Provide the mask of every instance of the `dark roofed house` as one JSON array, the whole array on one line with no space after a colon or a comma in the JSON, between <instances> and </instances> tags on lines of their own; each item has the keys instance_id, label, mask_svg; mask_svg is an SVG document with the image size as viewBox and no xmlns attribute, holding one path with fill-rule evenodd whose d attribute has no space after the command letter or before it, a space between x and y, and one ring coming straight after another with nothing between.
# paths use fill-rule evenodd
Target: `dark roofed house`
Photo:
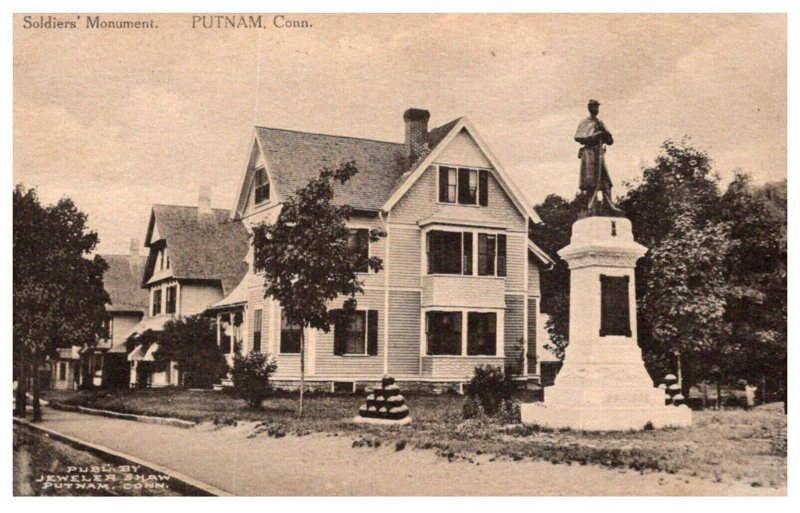
<instances>
[{"instance_id":1,"label":"dark roofed house","mask_svg":"<svg viewBox=\"0 0 800 513\"><path fill-rule=\"evenodd\" d=\"M541 221L467 118L460 117L428 130L429 111L411 108L404 113L405 141L392 142L256 126L233 217L249 229L265 221L276 221L282 201L326 168L353 161L359 172L347 184L334 186L335 201L356 210L348 222L354 251L384 259L384 270L362 274L366 293L358 296L358 310L326 332L306 329L306 380L322 388L346 381L353 385L378 382L387 372L401 381L456 386L468 379L477 363L503 366L519 379L537 379L536 334L539 317L539 273L554 263L528 236L528 223ZM219 342L223 350L231 352L238 342L245 353L255 351L271 353L279 365L274 379L283 386L296 385L300 372L300 328L287 323L277 302L264 295L264 276L251 270L231 293L210 308L220 321ZM367 235L370 228L382 228L388 236L372 243ZM330 303L330 308L340 308L342 298Z\"/></svg>"},{"instance_id":2,"label":"dark roofed house","mask_svg":"<svg viewBox=\"0 0 800 513\"><path fill-rule=\"evenodd\" d=\"M141 334L147 330L161 330L168 319L202 313L209 307L230 293L243 278L247 269L245 261L250 237L241 222L232 220L229 211L210 208L210 191L206 188L202 188L199 205L195 207L157 204L153 205L144 245L150 250L139 282L147 297L146 315L131 331ZM144 348L137 347L127 357L134 363L130 375L130 386L159 386L178 385L182 380L174 363L157 359L157 347Z\"/></svg>"},{"instance_id":3,"label":"dark roofed house","mask_svg":"<svg viewBox=\"0 0 800 513\"><path fill-rule=\"evenodd\" d=\"M147 308L147 293L140 285L146 257L138 255L140 247L138 241L132 239L128 255L101 255L108 264L108 268L103 277L104 288L112 301L105 306L109 316L106 326L108 337L97 340L94 344L85 344L83 348L75 347L60 351L53 373L52 382L56 389L72 389L80 385L89 385L97 387L127 387L129 373L126 359L125 342L135 325L141 321Z\"/></svg>"}]
</instances>

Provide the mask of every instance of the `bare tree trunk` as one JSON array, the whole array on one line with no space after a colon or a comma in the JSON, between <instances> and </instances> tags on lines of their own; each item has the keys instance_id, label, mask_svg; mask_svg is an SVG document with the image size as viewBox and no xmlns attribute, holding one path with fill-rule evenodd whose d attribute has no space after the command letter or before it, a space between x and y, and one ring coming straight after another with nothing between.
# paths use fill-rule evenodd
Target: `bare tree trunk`
<instances>
[{"instance_id":1,"label":"bare tree trunk","mask_svg":"<svg viewBox=\"0 0 800 513\"><path fill-rule=\"evenodd\" d=\"M719 378L717 378L716 383L716 389L717 397L716 406L717 410L721 410L722 401L721 396L721 384Z\"/></svg>"},{"instance_id":2,"label":"bare tree trunk","mask_svg":"<svg viewBox=\"0 0 800 513\"><path fill-rule=\"evenodd\" d=\"M300 383L299 406L299 417L302 418L304 413L304 403L305 373L305 339L304 330L302 330L300 337Z\"/></svg>"},{"instance_id":3,"label":"bare tree trunk","mask_svg":"<svg viewBox=\"0 0 800 513\"><path fill-rule=\"evenodd\" d=\"M704 379L702 383L702 395L703 407L704 411L707 407L708 397L707 385L707 381Z\"/></svg>"},{"instance_id":4,"label":"bare tree trunk","mask_svg":"<svg viewBox=\"0 0 800 513\"><path fill-rule=\"evenodd\" d=\"M20 360L17 364L18 370L18 381L16 393L15 407L14 416L21 418L26 418L27 400L28 378L29 375L27 371L29 364L28 359L24 356L20 356Z\"/></svg>"},{"instance_id":5,"label":"bare tree trunk","mask_svg":"<svg viewBox=\"0 0 800 513\"><path fill-rule=\"evenodd\" d=\"M40 380L39 363L40 353L34 350L32 362L33 378L32 392L33 398L32 402L33 410L33 422L39 422L42 420L40 400Z\"/></svg>"}]
</instances>

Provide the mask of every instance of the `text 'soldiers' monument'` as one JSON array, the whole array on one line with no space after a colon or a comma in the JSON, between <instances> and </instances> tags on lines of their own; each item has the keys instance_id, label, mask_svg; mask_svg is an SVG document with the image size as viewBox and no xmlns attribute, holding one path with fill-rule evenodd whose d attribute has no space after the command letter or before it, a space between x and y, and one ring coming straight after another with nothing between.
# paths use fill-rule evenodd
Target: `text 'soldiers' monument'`
<instances>
[{"instance_id":1,"label":"text 'soldiers' monument'","mask_svg":"<svg viewBox=\"0 0 800 513\"><path fill-rule=\"evenodd\" d=\"M612 134L598 118L599 102L590 99L588 106L590 115L580 123L575 135L575 141L581 144L580 188L590 194L586 212L573 224L570 244L558 252L570 267L570 298L569 343L565 353L564 364L553 386L545 390L545 402L522 404L522 422L550 427L592 430L613 430L642 429L649 422L654 427L691 425L691 410L685 406L665 405L665 393L655 387L645 368L637 338L634 272L637 261L648 249L633 240L631 223L614 204L611 195L612 184L605 162L605 146L613 143Z\"/></svg>"}]
</instances>

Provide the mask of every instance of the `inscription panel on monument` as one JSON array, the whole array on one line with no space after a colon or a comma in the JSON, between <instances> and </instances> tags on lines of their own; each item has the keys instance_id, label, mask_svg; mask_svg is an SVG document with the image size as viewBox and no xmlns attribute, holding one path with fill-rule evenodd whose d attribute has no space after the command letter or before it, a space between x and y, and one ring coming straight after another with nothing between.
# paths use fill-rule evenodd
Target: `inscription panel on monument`
<instances>
[{"instance_id":1,"label":"inscription panel on monument","mask_svg":"<svg viewBox=\"0 0 800 513\"><path fill-rule=\"evenodd\" d=\"M631 336L630 321L629 286L629 276L615 276L601 275L601 317L600 336Z\"/></svg>"}]
</instances>

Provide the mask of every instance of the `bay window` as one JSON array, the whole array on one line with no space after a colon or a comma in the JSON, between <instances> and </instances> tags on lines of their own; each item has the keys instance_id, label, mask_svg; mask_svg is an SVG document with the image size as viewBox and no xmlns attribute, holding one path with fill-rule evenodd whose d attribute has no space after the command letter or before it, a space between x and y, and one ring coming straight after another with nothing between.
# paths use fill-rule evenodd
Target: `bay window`
<instances>
[{"instance_id":1,"label":"bay window","mask_svg":"<svg viewBox=\"0 0 800 513\"><path fill-rule=\"evenodd\" d=\"M486 313L468 312L467 347L467 355L496 355L496 338L497 326L495 313Z\"/></svg>"},{"instance_id":2,"label":"bay window","mask_svg":"<svg viewBox=\"0 0 800 513\"><path fill-rule=\"evenodd\" d=\"M431 311L425 313L426 354L444 356L498 356L497 312Z\"/></svg>"},{"instance_id":3,"label":"bay window","mask_svg":"<svg viewBox=\"0 0 800 513\"><path fill-rule=\"evenodd\" d=\"M426 313L427 354L432 355L458 355L462 354L462 312L445 312L433 311Z\"/></svg>"},{"instance_id":4,"label":"bay window","mask_svg":"<svg viewBox=\"0 0 800 513\"><path fill-rule=\"evenodd\" d=\"M473 275L473 265L474 243L477 242L477 276L506 276L506 234L477 233L477 239L472 232L459 232L434 230L426 233L426 245L428 274L454 274Z\"/></svg>"}]
</instances>

